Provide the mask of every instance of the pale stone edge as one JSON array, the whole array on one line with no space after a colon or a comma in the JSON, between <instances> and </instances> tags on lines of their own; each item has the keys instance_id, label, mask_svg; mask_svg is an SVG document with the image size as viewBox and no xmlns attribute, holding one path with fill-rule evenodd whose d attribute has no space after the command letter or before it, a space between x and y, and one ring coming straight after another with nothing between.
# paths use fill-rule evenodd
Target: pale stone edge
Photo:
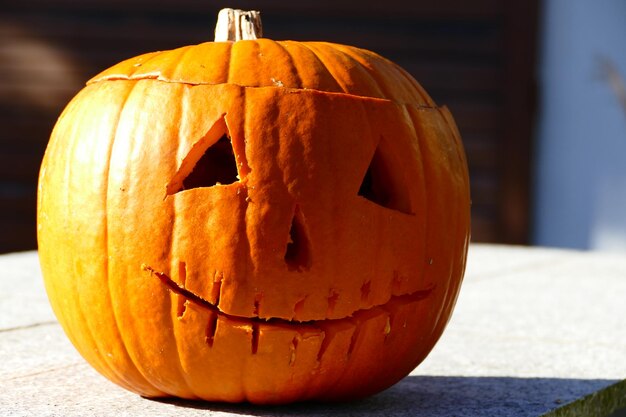
<instances>
[{"instance_id":1,"label":"pale stone edge","mask_svg":"<svg viewBox=\"0 0 626 417\"><path fill-rule=\"evenodd\" d=\"M626 379L611 385L549 412L542 415L541 417L585 417L589 416L602 417L608 416L615 411L626 407Z\"/></svg>"}]
</instances>

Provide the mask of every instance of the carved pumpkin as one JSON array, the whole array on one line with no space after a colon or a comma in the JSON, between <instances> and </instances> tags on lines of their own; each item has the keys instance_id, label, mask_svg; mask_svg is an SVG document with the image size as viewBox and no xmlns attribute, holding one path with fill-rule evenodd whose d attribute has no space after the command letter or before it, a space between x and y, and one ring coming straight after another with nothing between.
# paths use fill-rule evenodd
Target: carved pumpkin
<instances>
[{"instance_id":1,"label":"carved pumpkin","mask_svg":"<svg viewBox=\"0 0 626 417\"><path fill-rule=\"evenodd\" d=\"M373 394L397 382L425 358L441 334L451 314L463 275L469 234L469 190L466 164L458 132L447 109L437 107L416 81L396 65L371 52L337 44L260 39L208 43L139 56L118 64L95 77L69 104L56 124L41 168L38 205L38 231L41 265L51 304L68 337L89 363L113 382L147 397L172 396L229 402L280 403L309 399L340 400Z\"/></svg>"}]
</instances>

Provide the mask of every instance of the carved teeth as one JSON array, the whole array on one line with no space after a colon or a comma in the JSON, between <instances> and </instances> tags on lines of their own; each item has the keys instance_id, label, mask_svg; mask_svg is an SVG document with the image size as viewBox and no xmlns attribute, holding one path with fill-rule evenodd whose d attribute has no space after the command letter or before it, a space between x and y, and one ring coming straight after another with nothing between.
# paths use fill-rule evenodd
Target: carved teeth
<instances>
[{"instance_id":1,"label":"carved teeth","mask_svg":"<svg viewBox=\"0 0 626 417\"><path fill-rule=\"evenodd\" d=\"M207 324L205 335L205 340L208 346L212 347L214 342L215 336L217 329L217 324L219 316L216 312L211 312L210 318Z\"/></svg>"},{"instance_id":2,"label":"carved teeth","mask_svg":"<svg viewBox=\"0 0 626 417\"><path fill-rule=\"evenodd\" d=\"M291 366L293 366L295 362L296 356L296 352L298 344L299 342L297 334L292 340L291 347L290 346L291 352L291 354L289 364Z\"/></svg>"},{"instance_id":3,"label":"carved teeth","mask_svg":"<svg viewBox=\"0 0 626 417\"><path fill-rule=\"evenodd\" d=\"M252 354L256 354L258 350L259 338L259 324L257 323L253 323L252 326L252 342L251 340L252 346L251 348Z\"/></svg>"},{"instance_id":4,"label":"carved teeth","mask_svg":"<svg viewBox=\"0 0 626 417\"><path fill-rule=\"evenodd\" d=\"M361 311L365 311L375 308L385 308L387 304L376 306L366 309L354 311L351 316L340 318L331 318L305 321L300 321L291 319L277 318L263 318L256 316L248 317L231 315L220 310L218 306L188 290L182 285L176 282L164 273L155 270L146 264L142 264L141 269L158 278L165 287L185 300L185 304L188 302L192 302L210 311L216 315L238 320L245 320L253 324L268 324L277 323L290 325L313 326L343 320L348 320L355 322L353 316L357 314ZM396 299L403 299L411 301L417 301L428 297L435 287L434 286L427 289L404 295L392 296ZM328 306L327 317L331 316L340 294L335 290L331 290L328 297ZM253 309L254 314L259 314L260 307L261 295L259 294L255 299ZM304 296L294 307L294 311L299 311L306 299ZM215 289L221 289L221 280L215 283L212 293L218 293ZM219 297L217 299L219 303Z\"/></svg>"}]
</instances>

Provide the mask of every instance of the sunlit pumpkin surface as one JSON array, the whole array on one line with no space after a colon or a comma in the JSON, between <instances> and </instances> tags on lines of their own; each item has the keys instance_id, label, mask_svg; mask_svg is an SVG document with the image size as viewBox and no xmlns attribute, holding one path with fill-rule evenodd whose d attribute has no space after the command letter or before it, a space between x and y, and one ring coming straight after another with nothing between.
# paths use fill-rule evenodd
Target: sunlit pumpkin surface
<instances>
[{"instance_id":1,"label":"sunlit pumpkin surface","mask_svg":"<svg viewBox=\"0 0 626 417\"><path fill-rule=\"evenodd\" d=\"M113 382L147 397L171 396L229 402L280 403L310 399L342 400L371 395L397 382L425 358L441 334L451 314L463 276L469 231L469 187L467 169L459 134L447 109L437 107L415 80L396 65L371 52L340 44L262 40L210 43L138 56L98 74L68 105L54 129L40 172L38 223L40 260L51 304L68 337L89 363Z\"/></svg>"}]
</instances>

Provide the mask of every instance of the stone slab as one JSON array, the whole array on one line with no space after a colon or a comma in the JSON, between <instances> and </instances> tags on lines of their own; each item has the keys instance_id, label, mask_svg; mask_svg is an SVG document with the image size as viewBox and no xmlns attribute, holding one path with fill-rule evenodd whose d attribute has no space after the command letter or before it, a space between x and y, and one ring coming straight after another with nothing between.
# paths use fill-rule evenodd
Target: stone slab
<instances>
[{"instance_id":1,"label":"stone slab","mask_svg":"<svg viewBox=\"0 0 626 417\"><path fill-rule=\"evenodd\" d=\"M0 255L0 312L0 331L12 328L17 328L56 322L54 315L47 301L36 251L30 251L10 254Z\"/></svg>"},{"instance_id":2,"label":"stone slab","mask_svg":"<svg viewBox=\"0 0 626 417\"><path fill-rule=\"evenodd\" d=\"M161 401L148 400L127 392L104 379L86 364L67 340L48 306L35 252L0 255L0 387L0 416L172 416L224 416L228 415L271 416L301 415L312 416L340 415L391 416L606 416L614 409L626 406L626 257L620 255L489 245L471 245L465 282L450 324L430 356L404 380L382 393L361 401L343 404L298 404L281 407L260 407L248 405L229 405L175 400Z\"/></svg>"}]
</instances>

